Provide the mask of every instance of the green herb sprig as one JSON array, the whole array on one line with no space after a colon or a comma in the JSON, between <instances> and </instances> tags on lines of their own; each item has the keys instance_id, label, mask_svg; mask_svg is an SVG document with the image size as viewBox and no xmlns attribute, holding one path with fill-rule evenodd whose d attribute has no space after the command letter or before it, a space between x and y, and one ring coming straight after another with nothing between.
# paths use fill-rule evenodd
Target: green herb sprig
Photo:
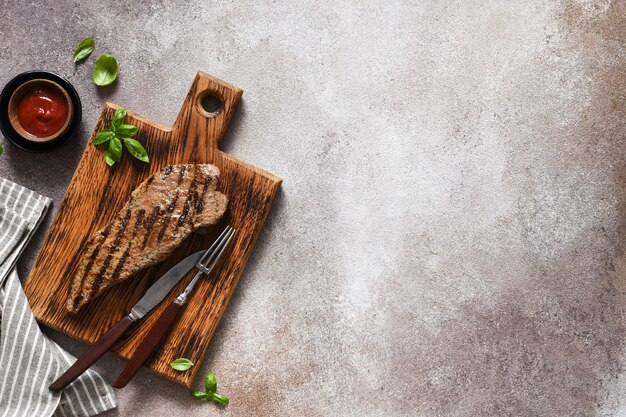
<instances>
[{"instance_id":1,"label":"green herb sprig","mask_svg":"<svg viewBox=\"0 0 626 417\"><path fill-rule=\"evenodd\" d=\"M187 370L191 368L194 364L189 359L185 358L179 358L171 362L170 366L175 370L182 372Z\"/></svg>"},{"instance_id":2,"label":"green herb sprig","mask_svg":"<svg viewBox=\"0 0 626 417\"><path fill-rule=\"evenodd\" d=\"M82 40L79 44L75 50L73 57L75 63L83 61L89 57L95 48L95 41L93 37L89 37Z\"/></svg>"},{"instance_id":3,"label":"green herb sprig","mask_svg":"<svg viewBox=\"0 0 626 417\"><path fill-rule=\"evenodd\" d=\"M205 391L191 391L192 398L199 400L212 401L218 404L225 405L229 403L229 398L216 392L217 386L217 381L214 372L209 372L205 377L204 385L205 387ZM170 366L175 370L183 372L188 370L195 365L187 358L178 358L171 362Z\"/></svg>"},{"instance_id":4,"label":"green herb sprig","mask_svg":"<svg viewBox=\"0 0 626 417\"><path fill-rule=\"evenodd\" d=\"M133 136L139 131L136 126L124 123L126 115L126 109L120 108L115 111L109 129L103 129L96 134L93 140L94 145L105 144L104 154L105 162L110 166L121 161L122 153L122 142L129 153L137 159L143 162L149 163L149 158L145 149Z\"/></svg>"},{"instance_id":5,"label":"green herb sprig","mask_svg":"<svg viewBox=\"0 0 626 417\"><path fill-rule=\"evenodd\" d=\"M116 80L118 73L118 65L115 57L111 55L107 54L102 54L96 61L94 65L93 72L93 79L94 83L98 86L107 86L111 84Z\"/></svg>"},{"instance_id":6,"label":"green herb sprig","mask_svg":"<svg viewBox=\"0 0 626 417\"><path fill-rule=\"evenodd\" d=\"M210 372L205 376L205 391L192 391L191 394L192 398L199 400L212 401L218 404L225 405L229 403L229 398L216 392L217 386L217 381L214 373Z\"/></svg>"}]
</instances>

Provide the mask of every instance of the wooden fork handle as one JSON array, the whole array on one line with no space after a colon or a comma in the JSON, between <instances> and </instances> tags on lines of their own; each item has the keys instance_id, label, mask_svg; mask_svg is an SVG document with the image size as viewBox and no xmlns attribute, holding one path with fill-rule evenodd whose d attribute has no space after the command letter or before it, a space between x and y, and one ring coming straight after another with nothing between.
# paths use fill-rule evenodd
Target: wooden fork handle
<instances>
[{"instance_id":1,"label":"wooden fork handle","mask_svg":"<svg viewBox=\"0 0 626 417\"><path fill-rule=\"evenodd\" d=\"M182 309L183 305L175 300L167 308L150 330L146 336L112 386L116 388L123 388L133 377L148 360L153 352L158 346L174 323L180 310Z\"/></svg>"},{"instance_id":2,"label":"wooden fork handle","mask_svg":"<svg viewBox=\"0 0 626 417\"><path fill-rule=\"evenodd\" d=\"M82 356L55 381L49 387L50 390L59 391L63 389L73 382L110 349L113 344L127 331L134 321L130 316L126 316L108 331L99 338L97 342L92 345Z\"/></svg>"}]
</instances>

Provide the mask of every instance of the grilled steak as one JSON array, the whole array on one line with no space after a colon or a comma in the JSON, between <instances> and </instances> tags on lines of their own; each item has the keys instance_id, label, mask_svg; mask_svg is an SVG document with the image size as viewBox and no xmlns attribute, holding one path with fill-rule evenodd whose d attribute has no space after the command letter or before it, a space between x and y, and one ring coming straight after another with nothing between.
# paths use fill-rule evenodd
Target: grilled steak
<instances>
[{"instance_id":1,"label":"grilled steak","mask_svg":"<svg viewBox=\"0 0 626 417\"><path fill-rule=\"evenodd\" d=\"M87 244L72 284L66 308L74 314L84 305L110 287L127 279L136 272L163 260L173 252L189 234L215 224L219 221L226 209L227 199L225 195L216 191L219 173L218 167L206 164L168 166L164 170L149 177L133 191L128 202L108 225L91 237Z\"/></svg>"}]
</instances>

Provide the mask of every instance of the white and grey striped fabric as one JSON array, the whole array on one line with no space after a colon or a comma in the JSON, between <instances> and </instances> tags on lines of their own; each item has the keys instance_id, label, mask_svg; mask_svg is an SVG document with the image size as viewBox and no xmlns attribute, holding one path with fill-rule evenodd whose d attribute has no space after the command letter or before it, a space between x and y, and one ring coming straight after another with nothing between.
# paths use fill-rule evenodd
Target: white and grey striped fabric
<instances>
[{"instance_id":1,"label":"white and grey striped fabric","mask_svg":"<svg viewBox=\"0 0 626 417\"><path fill-rule=\"evenodd\" d=\"M61 393L52 392L47 388L57 377L73 363L75 359L42 333L33 315L20 283L14 264L51 205L51 200L10 181L0 178L0 379L0 417L38 417L59 416L68 417L79 416L83 417L92 416L116 407L115 395L112 388L95 372L89 370Z\"/></svg>"}]
</instances>

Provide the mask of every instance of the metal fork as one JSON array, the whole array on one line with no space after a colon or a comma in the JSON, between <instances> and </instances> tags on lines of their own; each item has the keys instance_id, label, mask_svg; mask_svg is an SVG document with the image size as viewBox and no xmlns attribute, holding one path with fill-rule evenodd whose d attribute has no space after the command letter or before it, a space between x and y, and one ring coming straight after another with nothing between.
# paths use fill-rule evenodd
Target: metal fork
<instances>
[{"instance_id":1,"label":"metal fork","mask_svg":"<svg viewBox=\"0 0 626 417\"><path fill-rule=\"evenodd\" d=\"M169 331L180 311L186 303L188 297L193 290L200 277L204 275L209 275L230 243L236 231L231 226L227 226L213 244L196 264L198 271L190 282L186 287L167 308L150 330L112 386L116 388L123 388L147 361L152 353Z\"/></svg>"},{"instance_id":2,"label":"metal fork","mask_svg":"<svg viewBox=\"0 0 626 417\"><path fill-rule=\"evenodd\" d=\"M228 225L208 250L205 253L201 259L197 262L196 267L198 271L182 293L176 298L176 302L182 305L186 303L187 298L195 286L200 277L204 274L209 275L230 242L235 233L235 229Z\"/></svg>"}]
</instances>

